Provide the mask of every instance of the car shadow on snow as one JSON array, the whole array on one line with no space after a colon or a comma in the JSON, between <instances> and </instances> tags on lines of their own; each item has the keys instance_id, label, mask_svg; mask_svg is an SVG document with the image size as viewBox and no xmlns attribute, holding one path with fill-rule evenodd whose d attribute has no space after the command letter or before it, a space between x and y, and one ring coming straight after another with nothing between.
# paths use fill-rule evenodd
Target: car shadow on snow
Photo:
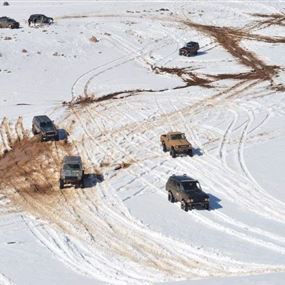
<instances>
[{"instance_id":1,"label":"car shadow on snow","mask_svg":"<svg viewBox=\"0 0 285 285\"><path fill-rule=\"evenodd\" d=\"M203 155L203 151L199 148L192 148L193 157L194 156L202 156Z\"/></svg>"},{"instance_id":2,"label":"car shadow on snow","mask_svg":"<svg viewBox=\"0 0 285 285\"><path fill-rule=\"evenodd\" d=\"M102 183L104 180L104 178L102 174L97 174L93 173L91 174L84 174L84 188L90 188L96 186L97 183Z\"/></svg>"},{"instance_id":3,"label":"car shadow on snow","mask_svg":"<svg viewBox=\"0 0 285 285\"><path fill-rule=\"evenodd\" d=\"M207 54L207 52L205 51L198 51L196 56L201 56Z\"/></svg>"},{"instance_id":4,"label":"car shadow on snow","mask_svg":"<svg viewBox=\"0 0 285 285\"><path fill-rule=\"evenodd\" d=\"M212 194L208 193L207 194L209 195L210 205L210 210L214 210L221 209L222 207L221 203L220 203L221 201L222 200Z\"/></svg>"}]
</instances>

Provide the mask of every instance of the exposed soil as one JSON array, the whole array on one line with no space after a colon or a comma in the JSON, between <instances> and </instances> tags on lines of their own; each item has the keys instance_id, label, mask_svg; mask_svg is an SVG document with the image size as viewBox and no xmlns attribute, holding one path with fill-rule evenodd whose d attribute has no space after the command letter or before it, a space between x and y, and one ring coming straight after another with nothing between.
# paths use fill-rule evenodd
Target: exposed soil
<instances>
[{"instance_id":1,"label":"exposed soil","mask_svg":"<svg viewBox=\"0 0 285 285\"><path fill-rule=\"evenodd\" d=\"M223 74L211 75L203 74L197 75L188 68L155 66L149 63L152 70L156 73L165 73L175 75L181 78L185 85L174 87L173 89L179 89L186 88L190 86L199 86L208 88L212 87L211 83L221 80L227 79L240 80L244 82L249 81L254 81L258 82L265 81L270 81L270 88L279 91L283 91L285 87L281 84L274 83L274 78L280 70L280 67L275 65L268 65L255 54L241 45L241 41L245 39L249 40L260 41L271 43L285 43L285 37L273 37L260 35L252 33L251 31L265 25L283 24L285 17L283 14L273 14L269 15L257 14L253 15L266 19L255 24L240 29L229 27L222 27L199 24L188 21L182 21L182 24L200 31L211 37L235 58L241 64L249 68L248 72L229 74ZM171 89L167 89L154 90L150 89L137 89L133 90L125 90L111 93L98 98L94 95L88 95L80 96L70 102L63 102L63 105L70 107L77 105L83 105L114 99L118 99L139 94L143 92L163 92Z\"/></svg>"},{"instance_id":2,"label":"exposed soil","mask_svg":"<svg viewBox=\"0 0 285 285\"><path fill-rule=\"evenodd\" d=\"M2 189L14 189L19 195L12 194L9 198L17 203L18 198L26 200L26 194L30 198L37 199L42 195L46 196L55 195L57 196L59 191L57 185L59 174L60 162L64 156L71 151L71 145L61 142L57 142L41 143L36 137L30 138L25 137L25 138L14 143L12 150L4 154L0 159L0 185Z\"/></svg>"},{"instance_id":3,"label":"exposed soil","mask_svg":"<svg viewBox=\"0 0 285 285\"><path fill-rule=\"evenodd\" d=\"M244 30L237 29L226 27L218 27L199 24L188 21L183 23L189 27L194 28L203 32L214 38L217 42L243 65L251 69L249 72L236 74L220 74L208 77L213 78L217 80L228 79L236 79L248 81L251 80L258 80L269 81L271 88L278 91L283 89L283 87L274 83L274 78L278 73L281 68L275 65L269 65L256 56L257 55L243 47L242 47L240 43L242 39L250 39L258 41L264 41L272 43L285 43L285 37L270 37L253 34Z\"/></svg>"},{"instance_id":4,"label":"exposed soil","mask_svg":"<svg viewBox=\"0 0 285 285\"><path fill-rule=\"evenodd\" d=\"M161 92L169 90L170 89L162 89L158 90L148 89L135 89L133 90L126 90L110 93L109 94L98 97L92 95L88 96L84 95L85 96L79 96L72 101L68 102L65 101L62 103L64 106L71 107L78 105L85 106L92 103L106 101L112 99L120 99L139 94L139 93L148 92ZM120 96L123 95L125 96Z\"/></svg>"},{"instance_id":5,"label":"exposed soil","mask_svg":"<svg viewBox=\"0 0 285 285\"><path fill-rule=\"evenodd\" d=\"M212 82L210 79L206 78L199 77L198 75L192 72L187 68L180 68L160 67L151 65L152 70L157 73L162 73L173 74L181 78L185 83L185 85L176 87L172 89L179 89L191 86L195 86L199 85L200 86L209 88L211 87L210 83Z\"/></svg>"},{"instance_id":6,"label":"exposed soil","mask_svg":"<svg viewBox=\"0 0 285 285\"><path fill-rule=\"evenodd\" d=\"M285 26L285 15L283 14L276 13L270 14L265 14L256 13L251 15L262 19L263 20L258 20L255 27L260 27L265 28L274 25L281 26Z\"/></svg>"}]
</instances>

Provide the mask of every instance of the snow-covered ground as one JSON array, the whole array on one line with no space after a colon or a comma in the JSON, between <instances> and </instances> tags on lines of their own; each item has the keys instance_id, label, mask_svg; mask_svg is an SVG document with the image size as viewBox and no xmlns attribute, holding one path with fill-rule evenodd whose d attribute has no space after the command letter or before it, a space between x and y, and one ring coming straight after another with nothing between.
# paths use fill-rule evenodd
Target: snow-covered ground
<instances>
[{"instance_id":1,"label":"snow-covered ground","mask_svg":"<svg viewBox=\"0 0 285 285\"><path fill-rule=\"evenodd\" d=\"M0 29L0 280L0 284L150 284L157 283L180 284L280 284L285 277L285 210L284 177L285 113L284 2L270 1L70 1L23 1L10 1L9 7L0 6L0 14L14 18L22 24L19 30ZM168 203L165 183L170 175L184 173L198 179L204 191L210 195L211 210L182 211L179 205ZM60 162L66 154L79 154L83 159L89 179L85 189L66 188L60 191L58 184ZM39 143L31 138L31 122L33 115L48 114L59 127L67 130L70 135L69 144L58 142ZM161 151L159 135L169 131L183 131L194 146L194 156L173 158ZM33 13L43 13L54 18L56 23L47 27L28 27L27 18ZM178 49L191 39L200 43L200 51L196 57L179 57Z\"/></svg>"}]
</instances>

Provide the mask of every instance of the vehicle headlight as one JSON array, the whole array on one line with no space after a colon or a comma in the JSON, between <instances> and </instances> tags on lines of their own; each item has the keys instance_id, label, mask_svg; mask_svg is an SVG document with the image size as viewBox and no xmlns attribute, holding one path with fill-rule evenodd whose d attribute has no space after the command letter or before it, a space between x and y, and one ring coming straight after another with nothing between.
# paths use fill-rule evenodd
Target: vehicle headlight
<instances>
[{"instance_id":1,"label":"vehicle headlight","mask_svg":"<svg viewBox=\"0 0 285 285\"><path fill-rule=\"evenodd\" d=\"M193 202L193 199L188 199L187 201L188 203Z\"/></svg>"},{"instance_id":2,"label":"vehicle headlight","mask_svg":"<svg viewBox=\"0 0 285 285\"><path fill-rule=\"evenodd\" d=\"M209 198L205 198L205 201L209 201Z\"/></svg>"}]
</instances>

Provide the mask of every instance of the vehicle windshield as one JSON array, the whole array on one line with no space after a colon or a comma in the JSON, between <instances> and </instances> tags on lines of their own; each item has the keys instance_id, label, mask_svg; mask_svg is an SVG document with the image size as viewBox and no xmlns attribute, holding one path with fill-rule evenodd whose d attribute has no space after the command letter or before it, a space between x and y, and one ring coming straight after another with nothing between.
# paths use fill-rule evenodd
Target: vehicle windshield
<instances>
[{"instance_id":1,"label":"vehicle windshield","mask_svg":"<svg viewBox=\"0 0 285 285\"><path fill-rule=\"evenodd\" d=\"M40 126L45 128L48 127L52 127L52 123L50 122L42 122L41 121Z\"/></svg>"},{"instance_id":2,"label":"vehicle windshield","mask_svg":"<svg viewBox=\"0 0 285 285\"><path fill-rule=\"evenodd\" d=\"M185 134L174 134L176 135L171 135L171 139L174 140L178 140L185 139Z\"/></svg>"},{"instance_id":3,"label":"vehicle windshield","mask_svg":"<svg viewBox=\"0 0 285 285\"><path fill-rule=\"evenodd\" d=\"M184 181L186 182L182 182L183 190L184 188L185 192L198 191L200 191L201 190L200 185L197 181Z\"/></svg>"},{"instance_id":4,"label":"vehicle windshield","mask_svg":"<svg viewBox=\"0 0 285 285\"><path fill-rule=\"evenodd\" d=\"M66 170L80 170L80 165L78 164L64 164L63 169Z\"/></svg>"}]
</instances>

